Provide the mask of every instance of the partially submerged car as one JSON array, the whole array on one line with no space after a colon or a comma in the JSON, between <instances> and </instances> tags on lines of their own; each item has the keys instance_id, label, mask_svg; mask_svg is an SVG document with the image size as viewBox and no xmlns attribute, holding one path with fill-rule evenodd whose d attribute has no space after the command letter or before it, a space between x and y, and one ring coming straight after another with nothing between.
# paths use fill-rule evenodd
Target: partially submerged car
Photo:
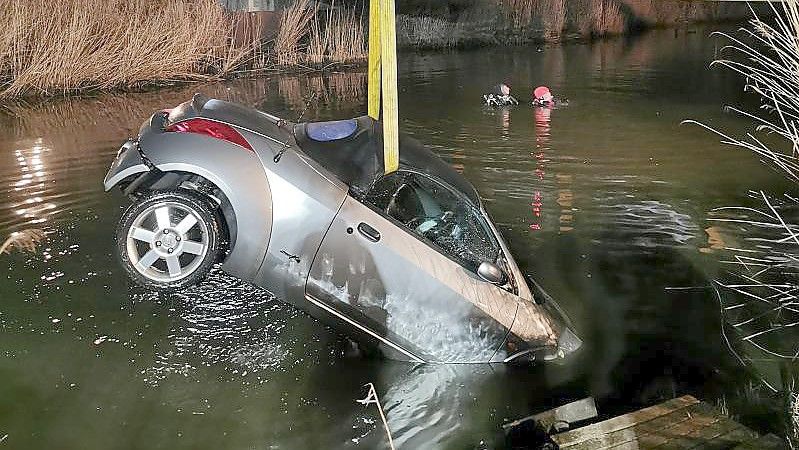
<instances>
[{"instance_id":1,"label":"partially submerged car","mask_svg":"<svg viewBox=\"0 0 799 450\"><path fill-rule=\"evenodd\" d=\"M421 144L403 134L400 138L400 170L384 175L381 123L367 117L332 122L294 123L245 106L198 95L173 109L157 112L141 126L138 138L128 140L120 149L104 181L106 192L117 186L134 201L122 217L116 235L122 264L133 280L150 289L179 290L201 281L214 264L221 262L224 271L266 289L363 342L375 344L390 358L424 362L503 362L564 357L582 344L556 303L521 272L471 184Z\"/></svg>"}]
</instances>

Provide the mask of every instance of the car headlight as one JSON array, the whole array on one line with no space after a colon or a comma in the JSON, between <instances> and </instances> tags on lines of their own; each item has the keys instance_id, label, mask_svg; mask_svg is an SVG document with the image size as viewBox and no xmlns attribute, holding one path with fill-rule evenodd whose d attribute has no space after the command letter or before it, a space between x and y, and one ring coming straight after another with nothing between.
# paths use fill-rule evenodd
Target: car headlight
<instances>
[{"instance_id":1,"label":"car headlight","mask_svg":"<svg viewBox=\"0 0 799 450\"><path fill-rule=\"evenodd\" d=\"M582 345L582 340L569 328L565 328L559 337L558 342L558 347L559 353L561 353L565 356L579 349Z\"/></svg>"}]
</instances>

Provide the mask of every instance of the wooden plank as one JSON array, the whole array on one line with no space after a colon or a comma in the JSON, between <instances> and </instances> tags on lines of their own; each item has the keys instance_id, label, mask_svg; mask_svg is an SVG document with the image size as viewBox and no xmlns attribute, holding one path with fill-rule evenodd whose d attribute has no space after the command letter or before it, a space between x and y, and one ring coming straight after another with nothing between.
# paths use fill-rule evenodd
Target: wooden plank
<instances>
[{"instance_id":1,"label":"wooden plank","mask_svg":"<svg viewBox=\"0 0 799 450\"><path fill-rule=\"evenodd\" d=\"M633 433L626 433L625 436L629 438L631 442L636 442L639 448L645 443L651 447L661 444L669 440L669 437L662 432L671 428L687 420L691 417L687 410L697 405L691 405L690 407L684 408L632 427ZM596 446L592 440L586 441L580 445L584 448L612 448L614 449L621 448L628 442L617 439L613 439L614 445L609 447L602 447Z\"/></svg>"},{"instance_id":2,"label":"wooden plank","mask_svg":"<svg viewBox=\"0 0 799 450\"><path fill-rule=\"evenodd\" d=\"M727 433L715 438L707 444L707 448L712 449L730 449L742 443L757 437L757 435L751 430L736 423L737 427Z\"/></svg>"},{"instance_id":3,"label":"wooden plank","mask_svg":"<svg viewBox=\"0 0 799 450\"><path fill-rule=\"evenodd\" d=\"M654 448L666 450L685 450L694 448L704 442L701 436L703 430L723 419L719 412L707 404L700 404L688 420L668 430L669 438L666 442L660 444Z\"/></svg>"},{"instance_id":4,"label":"wooden plank","mask_svg":"<svg viewBox=\"0 0 799 450\"><path fill-rule=\"evenodd\" d=\"M698 403L697 399L691 396L684 396L653 406L595 424L553 436L553 440L562 448L573 447L592 439L601 439L605 436L623 430L631 428L637 425L674 412ZM606 447L611 446L613 441L607 441ZM621 435L612 439L623 439ZM623 444L624 442L617 442L615 444ZM624 436L630 437L629 433Z\"/></svg>"},{"instance_id":5,"label":"wooden plank","mask_svg":"<svg viewBox=\"0 0 799 450\"><path fill-rule=\"evenodd\" d=\"M534 422L539 426L545 430L549 430L557 423L564 423L569 424L593 418L598 415L595 402L592 396L584 399L569 403L552 409L517 420L503 425L503 429L508 430L528 422Z\"/></svg>"},{"instance_id":6,"label":"wooden plank","mask_svg":"<svg viewBox=\"0 0 799 450\"><path fill-rule=\"evenodd\" d=\"M720 417L716 422L691 434L691 437L694 438L697 443L693 448L700 449L705 449L713 446L709 443L715 439L741 427L741 425L725 417Z\"/></svg>"},{"instance_id":7,"label":"wooden plank","mask_svg":"<svg viewBox=\"0 0 799 450\"><path fill-rule=\"evenodd\" d=\"M733 448L733 450L789 450L787 442L783 439L773 434L768 434L759 438L748 441Z\"/></svg>"},{"instance_id":8,"label":"wooden plank","mask_svg":"<svg viewBox=\"0 0 799 450\"><path fill-rule=\"evenodd\" d=\"M717 420L717 411L705 403L697 403L635 426L631 429L635 432L632 436L628 435L636 444L638 448L653 448L671 441ZM580 445L581 448L603 448L595 446L593 441L587 441ZM623 448L626 443L615 440L614 446L606 448Z\"/></svg>"}]
</instances>

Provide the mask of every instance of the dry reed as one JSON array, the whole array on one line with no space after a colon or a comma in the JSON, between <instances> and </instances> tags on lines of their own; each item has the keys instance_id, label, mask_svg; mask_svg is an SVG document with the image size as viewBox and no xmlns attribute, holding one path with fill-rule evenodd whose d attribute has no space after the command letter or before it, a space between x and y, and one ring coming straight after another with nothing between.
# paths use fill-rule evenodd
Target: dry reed
<instances>
[{"instance_id":1,"label":"dry reed","mask_svg":"<svg viewBox=\"0 0 799 450\"><path fill-rule=\"evenodd\" d=\"M312 22L316 18L317 8L316 3L312 4L309 0L296 0L282 14L278 31L274 44L274 51L278 64L283 65L295 65L304 61L304 57L303 52L304 48L303 43L305 39L310 33Z\"/></svg>"},{"instance_id":2,"label":"dry reed","mask_svg":"<svg viewBox=\"0 0 799 450\"><path fill-rule=\"evenodd\" d=\"M310 63L319 64L332 61L343 63L365 59L368 55L368 46L363 24L353 9L345 8L332 8L325 11L323 18L312 21L307 56Z\"/></svg>"},{"instance_id":3,"label":"dry reed","mask_svg":"<svg viewBox=\"0 0 799 450\"><path fill-rule=\"evenodd\" d=\"M539 13L543 19L542 27L545 38L552 40L558 39L562 33L566 25L567 9L567 0L547 0L539 2Z\"/></svg>"},{"instance_id":4,"label":"dry reed","mask_svg":"<svg viewBox=\"0 0 799 450\"><path fill-rule=\"evenodd\" d=\"M84 89L105 89L184 80L189 81L216 78L232 70L247 57L250 49L232 49L229 44L229 19L216 0L172 0L168 2L157 2L150 0L66 0L55 2L33 2L18 0L0 0L0 97L16 97L31 94L51 95Z\"/></svg>"},{"instance_id":5,"label":"dry reed","mask_svg":"<svg viewBox=\"0 0 799 450\"><path fill-rule=\"evenodd\" d=\"M436 47L437 48L447 48L454 47L467 38L463 23L448 21L444 19L426 16L422 17L414 17L400 14L397 18L397 38L400 45L422 48Z\"/></svg>"},{"instance_id":6,"label":"dry reed","mask_svg":"<svg viewBox=\"0 0 799 450\"><path fill-rule=\"evenodd\" d=\"M503 8L506 18L511 26L515 28L520 28L525 27L531 24L535 16L537 0L497 0Z\"/></svg>"},{"instance_id":7,"label":"dry reed","mask_svg":"<svg viewBox=\"0 0 799 450\"><path fill-rule=\"evenodd\" d=\"M592 34L602 36L612 34L620 34L624 32L626 27L626 21L621 11L620 5L617 0L592 0Z\"/></svg>"},{"instance_id":8,"label":"dry reed","mask_svg":"<svg viewBox=\"0 0 799 450\"><path fill-rule=\"evenodd\" d=\"M579 34L586 35L601 36L611 34L619 34L625 31L626 25L626 19L623 14L618 0L578 0L574 1L560 0L497 0L501 6L508 24L513 28L537 28L541 33L541 37L548 40L558 40L567 26L567 17L574 17L574 26Z\"/></svg>"},{"instance_id":9,"label":"dry reed","mask_svg":"<svg viewBox=\"0 0 799 450\"><path fill-rule=\"evenodd\" d=\"M365 59L367 52L364 28L354 10L337 8L320 15L316 3L309 0L297 0L282 14L278 32L270 48L256 31L260 27L247 16L226 13L217 0L172 0L165 2L150 0L66 0L55 2L32 2L21 0L0 0L0 100L33 96L45 97L89 90L106 90L228 78L237 73L280 70L308 63L349 62ZM306 55L310 39L317 50L310 56Z\"/></svg>"}]
</instances>

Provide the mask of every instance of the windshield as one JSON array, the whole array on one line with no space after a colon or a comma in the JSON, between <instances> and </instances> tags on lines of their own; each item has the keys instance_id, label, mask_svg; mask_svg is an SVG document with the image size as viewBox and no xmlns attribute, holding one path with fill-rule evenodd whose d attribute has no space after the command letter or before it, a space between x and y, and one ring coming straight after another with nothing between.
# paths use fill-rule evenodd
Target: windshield
<instances>
[{"instance_id":1,"label":"windshield","mask_svg":"<svg viewBox=\"0 0 799 450\"><path fill-rule=\"evenodd\" d=\"M475 271L483 261L496 262L500 252L498 243L478 208L465 197L443 183L428 176L413 172L401 171L386 176L377 182L366 196L366 200L386 215L400 222L405 228L424 240L432 244L444 253L471 271Z\"/></svg>"}]
</instances>

